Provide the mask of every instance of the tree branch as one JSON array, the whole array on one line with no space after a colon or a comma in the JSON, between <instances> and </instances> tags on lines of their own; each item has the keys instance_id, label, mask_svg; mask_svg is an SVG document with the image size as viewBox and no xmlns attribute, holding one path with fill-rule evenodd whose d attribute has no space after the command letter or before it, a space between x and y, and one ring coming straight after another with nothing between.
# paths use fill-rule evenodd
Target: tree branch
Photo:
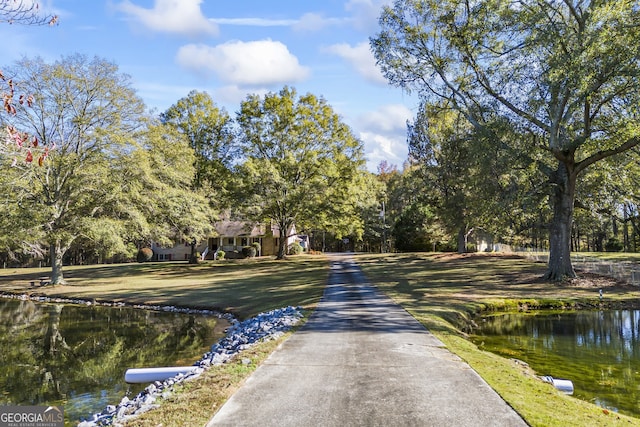
<instances>
[{"instance_id":1,"label":"tree branch","mask_svg":"<svg viewBox=\"0 0 640 427\"><path fill-rule=\"evenodd\" d=\"M636 146L640 145L640 136L635 136L637 137L630 138L622 144L612 149L604 150L599 151L579 162L575 166L575 173L578 174L579 173L591 165L601 160L614 155L622 153Z\"/></svg>"}]
</instances>

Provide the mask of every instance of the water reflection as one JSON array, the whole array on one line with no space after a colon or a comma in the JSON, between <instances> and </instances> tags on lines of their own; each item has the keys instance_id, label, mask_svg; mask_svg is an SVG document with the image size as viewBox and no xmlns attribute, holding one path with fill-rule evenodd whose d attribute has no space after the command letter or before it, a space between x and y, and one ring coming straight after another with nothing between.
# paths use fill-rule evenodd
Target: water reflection
<instances>
[{"instance_id":1,"label":"water reflection","mask_svg":"<svg viewBox=\"0 0 640 427\"><path fill-rule=\"evenodd\" d=\"M145 385L133 387L124 383L124 373L127 368L192 364L220 337L227 326L225 321L212 317L149 311L122 307L83 306L56 304L37 304L32 301L0 300L0 404L33 405L64 405L66 419L76 420L103 409L107 404L117 404L127 392L137 394Z\"/></svg>"},{"instance_id":2,"label":"water reflection","mask_svg":"<svg viewBox=\"0 0 640 427\"><path fill-rule=\"evenodd\" d=\"M640 418L640 382L637 377L640 370L640 310L610 310L605 311L584 311L547 314L508 314L484 318L473 340L483 348L507 357L514 357L526 361L538 374L570 379L574 384L576 397L593 402L601 406Z\"/></svg>"}]
</instances>

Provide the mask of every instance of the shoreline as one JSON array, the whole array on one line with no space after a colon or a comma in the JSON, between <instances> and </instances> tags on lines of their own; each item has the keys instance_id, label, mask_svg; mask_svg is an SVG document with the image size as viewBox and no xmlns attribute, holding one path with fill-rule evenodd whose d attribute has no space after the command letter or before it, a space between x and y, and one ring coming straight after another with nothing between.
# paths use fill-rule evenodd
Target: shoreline
<instances>
[{"instance_id":1,"label":"shoreline","mask_svg":"<svg viewBox=\"0 0 640 427\"><path fill-rule=\"evenodd\" d=\"M89 299L28 294L23 292L17 293L12 292L0 291L0 298L17 300L30 301L42 303L54 303L93 306L91 305L106 307L121 307L172 313L187 314L195 314L208 316L212 316L232 322L239 320L232 313L220 311L220 310L170 305L147 304L118 301L99 301L95 299Z\"/></svg>"}]
</instances>

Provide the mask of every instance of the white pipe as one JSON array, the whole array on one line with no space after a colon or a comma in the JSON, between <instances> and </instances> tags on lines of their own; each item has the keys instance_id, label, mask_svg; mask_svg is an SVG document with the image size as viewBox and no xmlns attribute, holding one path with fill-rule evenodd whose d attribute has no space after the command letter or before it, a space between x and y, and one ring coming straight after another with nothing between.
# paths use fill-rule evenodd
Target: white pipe
<instances>
[{"instance_id":1,"label":"white pipe","mask_svg":"<svg viewBox=\"0 0 640 427\"><path fill-rule=\"evenodd\" d=\"M180 374L187 374L199 368L195 366L189 366L187 367L169 367L147 368L138 368L128 369L125 374L125 381L128 383L150 383L156 381L163 381L169 378L171 378Z\"/></svg>"},{"instance_id":2,"label":"white pipe","mask_svg":"<svg viewBox=\"0 0 640 427\"><path fill-rule=\"evenodd\" d=\"M540 379L551 384L557 389L569 395L573 395L574 391L574 387L572 381L564 379L560 379L554 378L550 376L544 376Z\"/></svg>"}]
</instances>

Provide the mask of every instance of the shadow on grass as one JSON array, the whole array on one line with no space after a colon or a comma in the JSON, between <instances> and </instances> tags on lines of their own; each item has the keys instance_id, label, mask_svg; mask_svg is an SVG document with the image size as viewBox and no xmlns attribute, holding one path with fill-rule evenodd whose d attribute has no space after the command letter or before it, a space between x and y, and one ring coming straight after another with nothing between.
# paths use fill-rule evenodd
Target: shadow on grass
<instances>
[{"instance_id":1,"label":"shadow on grass","mask_svg":"<svg viewBox=\"0 0 640 427\"><path fill-rule=\"evenodd\" d=\"M29 288L28 281L43 274L41 269L28 274L22 271L9 271L0 276L0 290L34 292L51 296L72 297L104 301L140 303L211 309L230 312L242 319L249 317L261 312L289 305L310 306L320 301L328 273L328 261L321 257L296 257L285 261L262 259L208 263L193 265L185 263L162 263L128 264L70 267L65 269L65 275L68 285L33 289Z\"/></svg>"}]
</instances>

